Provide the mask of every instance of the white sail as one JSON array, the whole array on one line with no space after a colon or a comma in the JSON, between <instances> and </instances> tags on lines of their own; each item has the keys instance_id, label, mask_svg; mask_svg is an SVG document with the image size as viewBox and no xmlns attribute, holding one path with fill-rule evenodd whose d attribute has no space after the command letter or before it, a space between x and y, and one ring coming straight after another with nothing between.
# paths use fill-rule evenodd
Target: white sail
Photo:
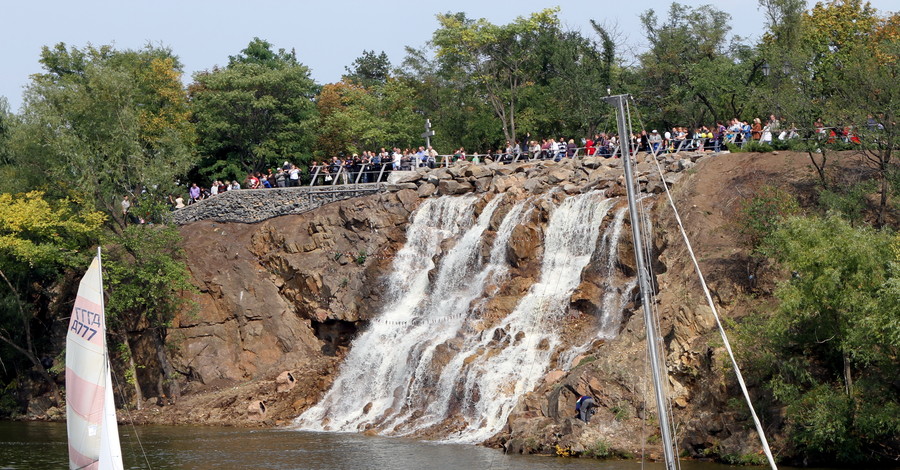
<instances>
[{"instance_id":1,"label":"white sail","mask_svg":"<svg viewBox=\"0 0 900 470\"><path fill-rule=\"evenodd\" d=\"M66 343L66 369L67 423L70 469L86 469L90 470L123 469L119 438L117 429L110 371L105 338L106 331L99 249L80 284L70 320Z\"/></svg>"}]
</instances>

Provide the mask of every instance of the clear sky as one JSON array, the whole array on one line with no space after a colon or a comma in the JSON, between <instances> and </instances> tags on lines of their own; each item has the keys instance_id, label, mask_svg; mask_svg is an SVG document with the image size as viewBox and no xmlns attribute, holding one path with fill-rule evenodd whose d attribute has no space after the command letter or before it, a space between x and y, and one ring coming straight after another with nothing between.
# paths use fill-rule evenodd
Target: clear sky
<instances>
[{"instance_id":1,"label":"clear sky","mask_svg":"<svg viewBox=\"0 0 900 470\"><path fill-rule=\"evenodd\" d=\"M567 28L590 32L589 19L617 26L633 50L644 46L638 15L652 7L664 18L671 0L598 1L578 0L396 0L380 1L338 0L301 1L247 0L93 0L59 1L0 0L0 96L6 97L13 112L18 111L29 75L41 71L38 60L41 47L63 42L70 46L111 44L120 49L137 49L148 43L170 47L183 63L188 82L192 73L227 63L228 56L238 54L254 36L265 39L277 48L296 49L299 60L311 69L312 77L319 83L337 82L346 67L365 50L385 51L395 66L404 58L404 46L423 47L437 27L435 13L463 11L471 18L485 18L496 24L505 24L517 17L552 6L561 6L560 18ZM755 0L727 2L733 34L757 40L764 27L764 17ZM876 0L871 3L882 11L898 9L899 0ZM686 5L699 3L682 0Z\"/></svg>"}]
</instances>

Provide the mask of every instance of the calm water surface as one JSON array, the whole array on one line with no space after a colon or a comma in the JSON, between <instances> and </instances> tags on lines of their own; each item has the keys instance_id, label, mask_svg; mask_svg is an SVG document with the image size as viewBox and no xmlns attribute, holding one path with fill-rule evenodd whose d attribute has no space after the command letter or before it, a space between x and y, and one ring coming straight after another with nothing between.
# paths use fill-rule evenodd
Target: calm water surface
<instances>
[{"instance_id":1,"label":"calm water surface","mask_svg":"<svg viewBox=\"0 0 900 470\"><path fill-rule=\"evenodd\" d=\"M403 439L365 436L353 434L336 434L275 430L252 430L237 428L150 426L131 427L119 426L126 469L281 469L354 470L358 469L413 470L431 469L440 470L480 469L499 470L589 469L596 470L661 470L664 466L631 461L605 461L532 456L506 455L499 451L476 446L432 443ZM66 427L61 423L34 423L0 422L0 469L67 469ZM705 463L682 462L681 470L722 470L739 468ZM150 465L142 458L141 445Z\"/></svg>"}]
</instances>

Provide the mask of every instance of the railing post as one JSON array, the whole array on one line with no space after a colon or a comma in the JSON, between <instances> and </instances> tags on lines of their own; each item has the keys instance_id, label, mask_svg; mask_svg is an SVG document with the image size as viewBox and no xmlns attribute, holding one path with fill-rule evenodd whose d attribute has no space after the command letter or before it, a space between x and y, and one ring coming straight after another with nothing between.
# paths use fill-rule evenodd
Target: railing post
<instances>
[{"instance_id":1,"label":"railing post","mask_svg":"<svg viewBox=\"0 0 900 470\"><path fill-rule=\"evenodd\" d=\"M316 170L314 175L312 177L309 185L310 187L314 186L316 180L317 180L319 173L321 170L322 166L316 166Z\"/></svg>"},{"instance_id":2,"label":"railing post","mask_svg":"<svg viewBox=\"0 0 900 470\"><path fill-rule=\"evenodd\" d=\"M376 183L380 185L381 181L384 171L386 167L386 164L382 162L380 165L381 166Z\"/></svg>"}]
</instances>

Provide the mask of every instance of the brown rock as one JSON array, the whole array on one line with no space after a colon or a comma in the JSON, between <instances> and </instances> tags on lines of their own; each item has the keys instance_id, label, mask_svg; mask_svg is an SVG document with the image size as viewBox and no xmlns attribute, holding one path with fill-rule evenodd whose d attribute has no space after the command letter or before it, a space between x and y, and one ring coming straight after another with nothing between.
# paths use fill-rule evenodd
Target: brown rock
<instances>
[{"instance_id":1,"label":"brown rock","mask_svg":"<svg viewBox=\"0 0 900 470\"><path fill-rule=\"evenodd\" d=\"M493 173L491 169L486 165L471 165L465 168L464 175L468 177L473 177L477 179L488 177L491 177Z\"/></svg>"},{"instance_id":2,"label":"brown rock","mask_svg":"<svg viewBox=\"0 0 900 470\"><path fill-rule=\"evenodd\" d=\"M475 188L476 192L481 193L488 191L491 185L493 178L489 176L487 177L480 178L475 181Z\"/></svg>"},{"instance_id":3,"label":"brown rock","mask_svg":"<svg viewBox=\"0 0 900 470\"><path fill-rule=\"evenodd\" d=\"M426 198L431 196L436 191L437 187L436 185L429 182L427 182L418 187L417 195L421 198Z\"/></svg>"},{"instance_id":4,"label":"brown rock","mask_svg":"<svg viewBox=\"0 0 900 470\"><path fill-rule=\"evenodd\" d=\"M440 195L452 195L456 194L460 187L460 183L455 180L449 179L445 180L441 180L438 185L438 191Z\"/></svg>"},{"instance_id":5,"label":"brown rock","mask_svg":"<svg viewBox=\"0 0 900 470\"><path fill-rule=\"evenodd\" d=\"M545 375L544 380L544 384L552 384L557 383L560 379L566 375L566 372L561 370L552 370Z\"/></svg>"},{"instance_id":6,"label":"brown rock","mask_svg":"<svg viewBox=\"0 0 900 470\"><path fill-rule=\"evenodd\" d=\"M419 203L419 197L415 187L401 190L396 194L398 199L407 211L413 211Z\"/></svg>"},{"instance_id":7,"label":"brown rock","mask_svg":"<svg viewBox=\"0 0 900 470\"><path fill-rule=\"evenodd\" d=\"M277 388L276 391L278 393L284 393L289 391L293 389L296 385L296 381L293 375L288 371L283 371L276 379Z\"/></svg>"},{"instance_id":8,"label":"brown rock","mask_svg":"<svg viewBox=\"0 0 900 470\"><path fill-rule=\"evenodd\" d=\"M599 312L603 298L603 291L596 285L592 282L584 281L576 288L569 301L581 311L588 313Z\"/></svg>"},{"instance_id":9,"label":"brown rock","mask_svg":"<svg viewBox=\"0 0 900 470\"><path fill-rule=\"evenodd\" d=\"M557 167L552 169L548 174L547 179L550 184L555 185L565 181L568 181L572 176L574 172L571 170Z\"/></svg>"},{"instance_id":10,"label":"brown rock","mask_svg":"<svg viewBox=\"0 0 900 470\"><path fill-rule=\"evenodd\" d=\"M528 224L522 224L514 228L510 239L507 251L507 258L513 266L518 267L528 260L535 259L538 254L538 248L542 241L541 232L530 223Z\"/></svg>"}]
</instances>

